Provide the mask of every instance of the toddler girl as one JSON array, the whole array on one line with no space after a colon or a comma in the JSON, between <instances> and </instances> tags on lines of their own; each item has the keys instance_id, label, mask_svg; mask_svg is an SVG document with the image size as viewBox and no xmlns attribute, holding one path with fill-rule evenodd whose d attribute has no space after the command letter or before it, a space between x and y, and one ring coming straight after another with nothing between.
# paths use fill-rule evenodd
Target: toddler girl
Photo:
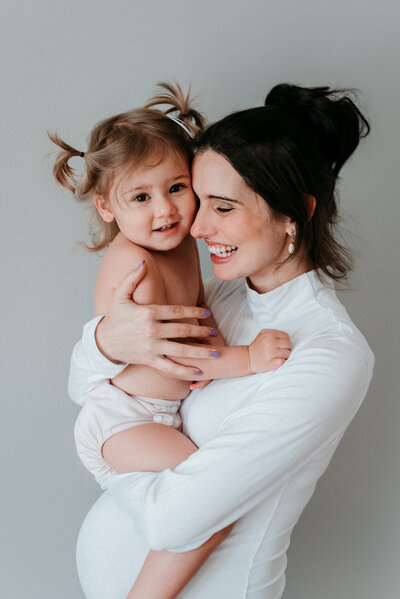
<instances>
[{"instance_id":1,"label":"toddler girl","mask_svg":"<svg viewBox=\"0 0 400 599\"><path fill-rule=\"evenodd\" d=\"M91 251L98 251L108 246L102 261L97 279L94 298L95 312L100 318L108 310L114 291L129 272L137 268L146 269L146 273L133 294L134 301L140 304L172 304L204 306L205 323L210 327L210 359L197 360L190 381L173 379L145 365L129 365L109 383L100 384L90 395L76 422L75 433L78 455L102 487L111 474L136 471L159 471L174 467L196 450L196 446L180 431L181 420L178 411L182 400L188 395L192 381L239 376L274 369L284 363L290 352L290 340L284 332L263 330L249 346L226 347L204 302L199 260L196 242L189 234L196 210L196 199L192 189L190 169L197 136L203 128L203 117L191 107L189 95L185 96L180 88L161 83L164 93L155 97L143 108L117 115L99 123L91 133L88 150L84 153L74 149L55 135L49 136L62 150L55 161L54 172L57 182L74 193L77 200L94 202L99 226ZM215 547L207 540L210 547L207 554L205 546L192 551L191 563L184 562L184 554L173 554L168 557L183 565L182 571L176 570L175 589L179 590ZM140 575L128 597L167 597L164 581L158 592L149 590L151 585L148 581L139 589ZM83 176L77 179L68 161L74 156L82 156L87 164ZM214 250L222 259L236 249L222 246ZM152 108L158 105L168 106L165 112ZM157 564L163 563L161 555Z\"/></svg>"}]
</instances>

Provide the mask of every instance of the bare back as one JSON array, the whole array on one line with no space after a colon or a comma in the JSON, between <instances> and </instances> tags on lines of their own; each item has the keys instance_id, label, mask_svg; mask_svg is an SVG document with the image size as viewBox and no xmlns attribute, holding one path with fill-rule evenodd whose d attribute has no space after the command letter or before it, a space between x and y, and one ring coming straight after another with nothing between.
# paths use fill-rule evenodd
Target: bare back
<instances>
[{"instance_id":1,"label":"bare back","mask_svg":"<svg viewBox=\"0 0 400 599\"><path fill-rule=\"evenodd\" d=\"M178 247L167 252L149 251L131 242L119 233L110 245L105 254L100 267L96 283L94 301L96 315L105 313L108 309L114 292L128 273L135 269L142 259L146 261L147 271L146 275L133 294L134 301L139 304L176 304L193 306L197 305L200 292L200 268L196 241L188 235ZM129 365L122 373L113 379L112 383L130 395L139 395L172 400L185 398L189 392L190 381L182 381L166 377L158 371L144 365Z\"/></svg>"}]
</instances>

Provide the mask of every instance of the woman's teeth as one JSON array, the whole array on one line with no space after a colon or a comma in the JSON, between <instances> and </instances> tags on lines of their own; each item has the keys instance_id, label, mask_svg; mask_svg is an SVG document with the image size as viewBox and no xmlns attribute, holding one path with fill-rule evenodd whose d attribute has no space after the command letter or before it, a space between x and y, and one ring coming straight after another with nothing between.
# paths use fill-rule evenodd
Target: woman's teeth
<instances>
[{"instance_id":1,"label":"woman's teeth","mask_svg":"<svg viewBox=\"0 0 400 599\"><path fill-rule=\"evenodd\" d=\"M210 253L215 255L219 257L228 257L232 255L238 248L235 246L212 246L208 245Z\"/></svg>"}]
</instances>

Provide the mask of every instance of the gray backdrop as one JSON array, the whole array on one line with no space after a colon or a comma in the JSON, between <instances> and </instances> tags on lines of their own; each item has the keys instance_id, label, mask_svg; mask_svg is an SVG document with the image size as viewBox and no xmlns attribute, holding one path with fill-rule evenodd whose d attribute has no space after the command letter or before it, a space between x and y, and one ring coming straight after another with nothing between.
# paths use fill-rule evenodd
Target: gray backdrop
<instances>
[{"instance_id":1,"label":"gray backdrop","mask_svg":"<svg viewBox=\"0 0 400 599\"><path fill-rule=\"evenodd\" d=\"M67 398L66 383L70 352L92 310L92 295L99 258L76 247L75 241L87 237L84 212L52 180L46 129L56 129L72 144L85 150L87 133L97 120L143 103L160 80L175 78L200 92L198 103L213 121L228 112L262 103L266 92L277 82L287 81L313 85L353 86L363 90L363 103L373 124L372 134L343 171L340 206L358 258L350 289L341 298L377 355L375 377L367 399L347 433L295 531L289 553L287 599L394 599L400 595L399 561L399 411L395 375L398 358L398 304L399 76L399 5L397 1L313 0L227 0L109 1L3 0L0 9L1 97L2 249L1 253L2 381L2 425L1 574L2 596L11 599L82 599L74 565L74 546L81 520L100 491L75 456L71 429L78 410ZM205 275L210 270L207 256L203 260Z\"/></svg>"}]
</instances>

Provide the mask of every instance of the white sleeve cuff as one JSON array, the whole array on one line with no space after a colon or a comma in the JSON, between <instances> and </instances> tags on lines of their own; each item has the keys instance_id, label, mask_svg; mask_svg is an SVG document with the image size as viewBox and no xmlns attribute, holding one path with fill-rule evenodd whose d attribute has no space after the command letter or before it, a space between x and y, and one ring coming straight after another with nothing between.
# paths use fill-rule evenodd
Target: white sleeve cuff
<instances>
[{"instance_id":1,"label":"white sleeve cuff","mask_svg":"<svg viewBox=\"0 0 400 599\"><path fill-rule=\"evenodd\" d=\"M94 318L85 325L83 329L82 344L82 348L89 361L91 366L96 372L100 373L105 379L110 378L110 379L118 375L127 365L126 363L116 364L112 362L101 353L96 343L95 336L96 329L99 323L104 318L104 314Z\"/></svg>"}]
</instances>

